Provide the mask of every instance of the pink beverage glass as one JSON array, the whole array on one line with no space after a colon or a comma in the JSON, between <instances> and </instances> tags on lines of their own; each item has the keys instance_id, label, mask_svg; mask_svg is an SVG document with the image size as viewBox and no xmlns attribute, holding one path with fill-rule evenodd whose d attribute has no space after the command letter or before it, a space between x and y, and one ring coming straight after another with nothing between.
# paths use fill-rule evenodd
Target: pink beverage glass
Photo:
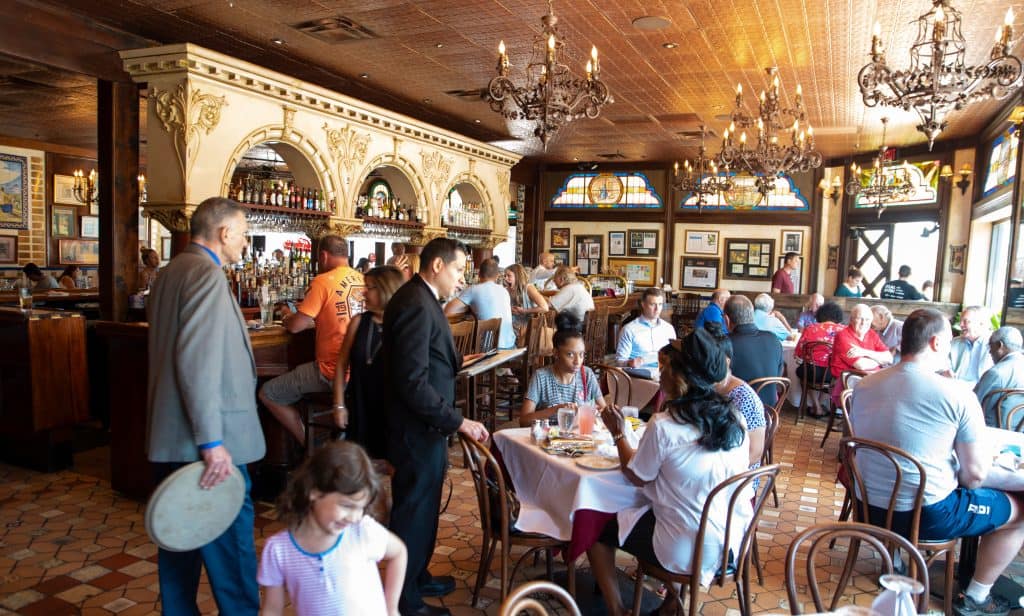
<instances>
[{"instance_id":1,"label":"pink beverage glass","mask_svg":"<svg viewBox=\"0 0 1024 616\"><path fill-rule=\"evenodd\" d=\"M595 414L596 410L594 404L582 404L578 406L577 416L578 414L578 427L580 435L589 435L592 433L595 421Z\"/></svg>"}]
</instances>

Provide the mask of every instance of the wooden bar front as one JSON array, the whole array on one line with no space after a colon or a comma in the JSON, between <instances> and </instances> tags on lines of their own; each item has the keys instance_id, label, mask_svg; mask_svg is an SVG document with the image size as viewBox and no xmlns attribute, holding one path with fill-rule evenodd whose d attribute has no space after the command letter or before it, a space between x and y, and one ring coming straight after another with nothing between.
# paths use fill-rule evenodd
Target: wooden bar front
<instances>
[{"instance_id":1,"label":"wooden bar front","mask_svg":"<svg viewBox=\"0 0 1024 616\"><path fill-rule=\"evenodd\" d=\"M109 367L111 450L111 485L115 490L141 500L146 499L155 486L145 450L148 374L148 324L101 321L96 324L97 337L105 345ZM293 335L280 326L249 332L260 381L283 373L301 363L311 361L314 356L315 331L309 330ZM286 461L290 438L275 420L260 406L260 416L267 444L267 454L263 462L282 464Z\"/></svg>"}]
</instances>

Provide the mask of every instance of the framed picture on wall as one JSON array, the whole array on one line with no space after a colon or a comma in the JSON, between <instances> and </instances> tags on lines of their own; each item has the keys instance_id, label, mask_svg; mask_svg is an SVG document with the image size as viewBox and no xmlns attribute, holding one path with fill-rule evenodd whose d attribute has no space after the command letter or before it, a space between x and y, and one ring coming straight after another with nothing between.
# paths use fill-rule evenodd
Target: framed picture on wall
<instances>
[{"instance_id":1,"label":"framed picture on wall","mask_svg":"<svg viewBox=\"0 0 1024 616\"><path fill-rule=\"evenodd\" d=\"M575 248L576 260L575 265L580 268L580 273L585 275L600 274L600 267L603 254L603 235L575 235Z\"/></svg>"},{"instance_id":2,"label":"framed picture on wall","mask_svg":"<svg viewBox=\"0 0 1024 616\"><path fill-rule=\"evenodd\" d=\"M702 289L715 289L718 285L718 275L720 259L704 257L690 257L682 256L681 261L681 288Z\"/></svg>"},{"instance_id":3,"label":"framed picture on wall","mask_svg":"<svg viewBox=\"0 0 1024 616\"><path fill-rule=\"evenodd\" d=\"M80 236L84 238L99 238L99 217L95 216L81 216Z\"/></svg>"},{"instance_id":4,"label":"framed picture on wall","mask_svg":"<svg viewBox=\"0 0 1024 616\"><path fill-rule=\"evenodd\" d=\"M803 230L789 230L783 229L781 233L782 242L781 253L793 252L803 255Z\"/></svg>"},{"instance_id":5,"label":"framed picture on wall","mask_svg":"<svg viewBox=\"0 0 1024 616\"><path fill-rule=\"evenodd\" d=\"M960 245L950 245L950 259L948 269L949 273L964 274L965 258L967 246L965 243Z\"/></svg>"},{"instance_id":6,"label":"framed picture on wall","mask_svg":"<svg viewBox=\"0 0 1024 616\"><path fill-rule=\"evenodd\" d=\"M628 230L628 237L629 235L628 252L628 256L657 256L659 231L655 230Z\"/></svg>"},{"instance_id":7,"label":"framed picture on wall","mask_svg":"<svg viewBox=\"0 0 1024 616\"><path fill-rule=\"evenodd\" d=\"M172 245L172 237L161 237L161 261L168 261L171 259Z\"/></svg>"},{"instance_id":8,"label":"framed picture on wall","mask_svg":"<svg viewBox=\"0 0 1024 616\"><path fill-rule=\"evenodd\" d=\"M99 242L96 240L68 239L59 239L59 265L98 265L99 261L98 248Z\"/></svg>"},{"instance_id":9,"label":"framed picture on wall","mask_svg":"<svg viewBox=\"0 0 1024 616\"><path fill-rule=\"evenodd\" d=\"M802 285L802 272L803 262L801 259L799 268L790 272L789 274L797 294L801 293ZM785 260L785 255L783 254L778 256L777 261L777 269L781 269L783 267Z\"/></svg>"},{"instance_id":10,"label":"framed picture on wall","mask_svg":"<svg viewBox=\"0 0 1024 616\"><path fill-rule=\"evenodd\" d=\"M570 248L570 239L571 233L569 228L551 228L550 233L550 248Z\"/></svg>"},{"instance_id":11,"label":"framed picture on wall","mask_svg":"<svg viewBox=\"0 0 1024 616\"><path fill-rule=\"evenodd\" d=\"M608 239L609 245L608 254L610 257L617 256L626 256L626 232L622 231L608 231Z\"/></svg>"},{"instance_id":12,"label":"framed picture on wall","mask_svg":"<svg viewBox=\"0 0 1024 616\"><path fill-rule=\"evenodd\" d=\"M632 280L637 288L642 287L649 287L654 285L656 280L657 259L633 259L613 258L609 257L608 262L608 267L609 271L619 273L628 280Z\"/></svg>"},{"instance_id":13,"label":"framed picture on wall","mask_svg":"<svg viewBox=\"0 0 1024 616\"><path fill-rule=\"evenodd\" d=\"M0 236L0 264L16 264L18 261L18 236Z\"/></svg>"},{"instance_id":14,"label":"framed picture on wall","mask_svg":"<svg viewBox=\"0 0 1024 616\"><path fill-rule=\"evenodd\" d=\"M719 232L706 230L686 230L685 235L684 252L694 254L708 254L717 255L719 248Z\"/></svg>"},{"instance_id":15,"label":"framed picture on wall","mask_svg":"<svg viewBox=\"0 0 1024 616\"><path fill-rule=\"evenodd\" d=\"M65 237L74 237L78 235L76 222L77 218L77 208L71 207L53 206L51 210L51 236L56 238Z\"/></svg>"},{"instance_id":16,"label":"framed picture on wall","mask_svg":"<svg viewBox=\"0 0 1024 616\"><path fill-rule=\"evenodd\" d=\"M28 157L0 152L0 228L15 229L28 229L30 204L29 189L29 161Z\"/></svg>"},{"instance_id":17,"label":"framed picture on wall","mask_svg":"<svg viewBox=\"0 0 1024 616\"><path fill-rule=\"evenodd\" d=\"M556 266L559 265L570 265L570 251L567 249L555 249L549 251L554 257Z\"/></svg>"},{"instance_id":18,"label":"framed picture on wall","mask_svg":"<svg viewBox=\"0 0 1024 616\"><path fill-rule=\"evenodd\" d=\"M80 203L75 197L74 188L75 180L73 176L57 174L53 174L53 203L59 204L76 205Z\"/></svg>"},{"instance_id":19,"label":"framed picture on wall","mask_svg":"<svg viewBox=\"0 0 1024 616\"><path fill-rule=\"evenodd\" d=\"M832 270L837 270L839 261L839 245L829 245L827 248L827 269Z\"/></svg>"},{"instance_id":20,"label":"framed picture on wall","mask_svg":"<svg viewBox=\"0 0 1024 616\"><path fill-rule=\"evenodd\" d=\"M773 262L775 239L750 239L728 238L725 241L727 258L724 278L758 280L769 280L771 273L770 266Z\"/></svg>"}]
</instances>

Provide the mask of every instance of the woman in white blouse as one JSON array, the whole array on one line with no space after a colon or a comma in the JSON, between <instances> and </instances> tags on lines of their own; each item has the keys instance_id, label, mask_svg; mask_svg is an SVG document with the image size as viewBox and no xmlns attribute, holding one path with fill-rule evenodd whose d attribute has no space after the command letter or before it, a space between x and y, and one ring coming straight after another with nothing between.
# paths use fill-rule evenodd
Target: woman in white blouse
<instances>
[{"instance_id":1,"label":"woman in white blouse","mask_svg":"<svg viewBox=\"0 0 1024 616\"><path fill-rule=\"evenodd\" d=\"M626 614L615 579L614 554L620 549L672 572L690 573L695 540L707 495L722 481L747 470L749 463L746 424L729 401L715 391L715 384L723 380L727 370L725 355L711 335L698 329L680 341L672 341L659 352L660 381L669 399L662 412L653 416L636 450L632 449L622 435L624 420L618 409L607 408L601 413L616 442L623 472L630 481L641 487L650 504L620 512L614 523L610 522L599 539L587 552L595 576L611 616ZM730 494L721 494L715 501L711 514L719 523L708 526L699 578L701 585L710 582L717 568ZM752 515L749 499L739 499L733 521L742 526L730 537L734 553L738 553L742 534ZM670 587L662 611L674 609L678 589Z\"/></svg>"}]
</instances>

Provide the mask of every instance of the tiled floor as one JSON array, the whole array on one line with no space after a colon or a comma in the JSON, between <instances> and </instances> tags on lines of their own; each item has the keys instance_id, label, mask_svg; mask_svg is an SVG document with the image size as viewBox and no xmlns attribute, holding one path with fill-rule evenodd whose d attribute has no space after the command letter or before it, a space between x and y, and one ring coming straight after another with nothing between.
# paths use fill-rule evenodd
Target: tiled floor
<instances>
[{"instance_id":1,"label":"tiled floor","mask_svg":"<svg viewBox=\"0 0 1024 616\"><path fill-rule=\"evenodd\" d=\"M76 470L46 475L0 464L0 610L0 614L60 616L64 614L102 615L113 614L129 615L154 613L159 611L155 548L143 529L143 505L112 492L106 479L106 449L95 449L76 457ZM789 613L783 574L785 551L796 532L817 523L835 520L844 494L835 482L837 435L833 435L824 449L818 447L826 423L809 419L796 426L789 414L784 418L776 441L776 457L785 467L778 484L781 507L767 507L758 534L766 577L763 585L752 583L753 602L757 613ZM432 566L434 574L452 574L458 581L457 590L442 601L456 614L497 613L495 578L491 579L478 610L468 606L481 550L476 501L468 472L461 468L461 454L453 447L452 499L440 522L439 539ZM869 603L878 591L872 574L878 562L869 560L858 566L862 573L847 594L858 604ZM728 586L706 592L702 615L737 614L733 588ZM281 529L267 504L259 504L256 533L258 550L266 537ZM202 613L216 613L215 605L204 582L199 599ZM622 570L631 573L632 559L624 555L619 559ZM828 571L836 579L841 561L837 556ZM1014 566L1013 577L1024 578L1024 569Z\"/></svg>"}]
</instances>

